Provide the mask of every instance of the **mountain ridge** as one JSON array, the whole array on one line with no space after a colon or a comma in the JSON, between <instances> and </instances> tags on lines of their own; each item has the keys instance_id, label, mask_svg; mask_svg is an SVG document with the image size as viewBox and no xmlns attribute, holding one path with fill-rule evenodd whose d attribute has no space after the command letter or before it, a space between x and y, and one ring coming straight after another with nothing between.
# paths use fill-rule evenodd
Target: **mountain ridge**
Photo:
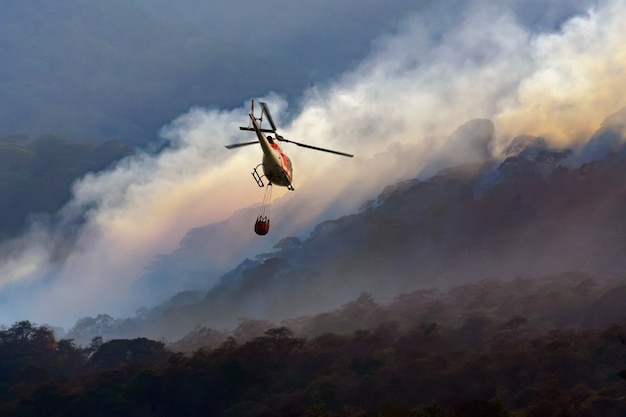
<instances>
[{"instance_id":1,"label":"mountain ridge","mask_svg":"<svg viewBox=\"0 0 626 417\"><path fill-rule=\"evenodd\" d=\"M321 313L355 299L364 292L374 294L379 301L386 302L403 293L434 287L442 289L487 279L511 279L522 276L540 276L575 271L605 277L620 276L626 269L626 262L622 255L626 247L626 188L622 183L626 170L626 147L607 153L603 158L579 165L567 165L574 155L570 150L550 148L542 138L521 137L515 139L508 156L502 161L490 161L447 168L428 179L413 178L384 188L376 199L364 203L358 212L319 223L306 238L286 237L278 241L273 250L248 259L226 274L209 290L187 291L152 309L144 310L142 318L128 319L139 329L173 337L181 337L196 325L212 328L234 327L243 316L278 322L290 318Z\"/></svg>"}]
</instances>

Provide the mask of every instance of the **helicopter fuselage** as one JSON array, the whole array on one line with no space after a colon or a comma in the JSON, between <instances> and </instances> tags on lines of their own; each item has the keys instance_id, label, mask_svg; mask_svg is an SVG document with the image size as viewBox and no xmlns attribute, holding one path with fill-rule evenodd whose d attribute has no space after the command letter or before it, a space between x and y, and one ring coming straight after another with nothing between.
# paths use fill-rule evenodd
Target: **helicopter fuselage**
<instances>
[{"instance_id":1,"label":"helicopter fuselage","mask_svg":"<svg viewBox=\"0 0 626 417\"><path fill-rule=\"evenodd\" d=\"M259 126L255 118L251 113L250 117L259 142L263 151L262 165L264 174L271 184L287 187L293 189L291 184L293 179L292 169L292 165L290 160L273 138L266 136Z\"/></svg>"}]
</instances>

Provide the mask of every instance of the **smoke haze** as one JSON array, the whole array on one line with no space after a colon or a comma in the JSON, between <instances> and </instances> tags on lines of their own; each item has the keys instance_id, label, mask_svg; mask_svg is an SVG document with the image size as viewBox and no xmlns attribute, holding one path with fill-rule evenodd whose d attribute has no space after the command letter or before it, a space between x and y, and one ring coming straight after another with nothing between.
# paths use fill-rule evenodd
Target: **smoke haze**
<instances>
[{"instance_id":1,"label":"smoke haze","mask_svg":"<svg viewBox=\"0 0 626 417\"><path fill-rule=\"evenodd\" d=\"M462 19L456 15L441 20L455 25L434 29L428 9L408 16L394 31L376 39L367 58L334 82L309 88L299 103L289 103L277 92L265 96L281 133L288 139L357 154L349 160L287 145L283 147L293 161L295 193L276 188L270 236L261 239L252 233L255 210L237 211L260 203L263 194L248 174L261 161L258 146L226 151L225 144L252 140L252 136L240 132L237 127L247 123L248 102L233 110L195 108L165 126L160 133L173 145L157 155L141 154L126 159L110 171L86 176L74 185L73 198L59 214L61 226L83 219L67 255L58 257L61 229L36 222L28 235L3 245L0 288L3 300L0 313L3 322L25 319L67 326L80 317L105 312L115 316L133 314L136 308L150 299L130 297L129 289L158 255L175 252L188 230L213 223L223 228L207 249L201 263L220 271L225 272L245 258L267 251L283 236L305 236L317 222L353 211L387 185L414 176L427 176L446 166L499 156L514 135L535 134L558 146L581 147L601 125L605 118L626 106L626 55L624 51L626 6L619 0L606 0L561 22L557 18L533 28L523 22L530 19L522 1L494 5L477 0L465 8ZM471 134L457 127L476 118L493 120L495 128L491 140L466 143ZM234 215L248 220L228 221Z\"/></svg>"}]
</instances>

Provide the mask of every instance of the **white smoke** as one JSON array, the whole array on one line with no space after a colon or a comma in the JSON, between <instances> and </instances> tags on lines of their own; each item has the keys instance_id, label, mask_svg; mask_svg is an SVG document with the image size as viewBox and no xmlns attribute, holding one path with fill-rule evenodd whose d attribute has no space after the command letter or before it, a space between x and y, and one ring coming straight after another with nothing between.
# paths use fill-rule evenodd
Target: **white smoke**
<instances>
[{"instance_id":1,"label":"white smoke","mask_svg":"<svg viewBox=\"0 0 626 417\"><path fill-rule=\"evenodd\" d=\"M542 135L561 144L575 143L589 137L606 116L626 105L622 92L626 86L626 56L624 52L626 7L620 0L606 0L584 15L573 17L553 33L532 33L520 25L511 9L476 1L459 26L447 28L436 36L426 30L428 14L409 16L395 32L377 40L368 59L331 85L314 87L305 93L300 112L287 120L290 108L277 94L266 97L281 132L288 139L357 154L353 160L287 145L283 146L293 161L296 192L275 190L275 205L271 235L264 239L254 236L250 223L232 222L224 235L229 239L208 243L205 262L229 268L245 257L269 249L276 240L287 235L303 235L320 220L355 211L363 201L375 197L385 185L449 164L468 160L470 146L455 143L464 139L452 136L458 125L475 118L492 119L497 131L490 149L495 155L515 135L524 133ZM157 255L174 251L190 228L224 220L240 208L260 203L262 194L248 174L260 161L260 150L255 146L228 151L222 145L254 139L237 128L247 121L247 104L232 111L194 108L164 128L162 132L174 145L157 156L142 154L128 158L110 171L86 176L75 184L71 200L60 215L70 220L86 210L85 223L69 256L56 260L57 236L38 227L29 235L4 245L5 260L0 265L1 321L24 319L68 325L80 317L105 312L118 316L132 313L138 304L127 294L130 287Z\"/></svg>"}]
</instances>

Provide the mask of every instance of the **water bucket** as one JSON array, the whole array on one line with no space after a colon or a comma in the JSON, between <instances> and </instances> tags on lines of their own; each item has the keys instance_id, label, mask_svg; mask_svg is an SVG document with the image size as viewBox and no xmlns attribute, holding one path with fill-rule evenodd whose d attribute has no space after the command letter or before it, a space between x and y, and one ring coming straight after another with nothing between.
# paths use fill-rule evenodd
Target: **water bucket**
<instances>
[{"instance_id":1,"label":"water bucket","mask_svg":"<svg viewBox=\"0 0 626 417\"><path fill-rule=\"evenodd\" d=\"M263 219L258 219L255 223L254 230L256 234L261 235L266 235L269 231L269 229L270 225L269 220Z\"/></svg>"}]
</instances>

